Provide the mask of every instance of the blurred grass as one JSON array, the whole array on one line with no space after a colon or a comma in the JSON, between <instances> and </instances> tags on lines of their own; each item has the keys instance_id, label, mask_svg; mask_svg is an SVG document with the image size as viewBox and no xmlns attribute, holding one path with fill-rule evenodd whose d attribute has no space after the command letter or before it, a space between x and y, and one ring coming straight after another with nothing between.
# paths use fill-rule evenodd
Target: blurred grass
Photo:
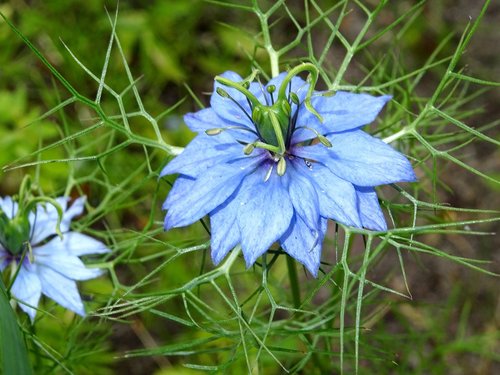
<instances>
[{"instance_id":1,"label":"blurred grass","mask_svg":"<svg viewBox=\"0 0 500 375\"><path fill-rule=\"evenodd\" d=\"M498 321L495 283L443 261L423 257L408 263L410 286L417 302L394 301L379 293L374 293L363 309L371 313L370 328L363 336L360 374L489 374L498 370ZM197 0L182 1L120 2L117 30L126 58L135 76L141 77L137 84L148 112L157 115L184 99L176 110L164 117L160 123L163 136L168 143L185 146L192 135L182 123L182 113L198 109L188 89L197 94L210 92L213 76L229 68L244 75L250 71L249 56L265 67L265 58L261 52L255 52L252 38L259 26L247 13ZM209 238L201 225L173 231L169 235L143 245L135 238L150 221L150 209L156 209L155 219L161 219L159 208L169 185L162 181L158 197L155 173L165 162L163 154L151 154L150 165L144 164L144 150L136 145L106 157L98 167L95 162L55 163L0 173L0 195L14 194L24 173L36 173L41 189L51 195L64 193L69 169L78 169L77 177L92 175L104 184L84 182L72 194L85 193L94 208L107 189L129 179L134 188L113 205L113 212L97 211L89 219L94 229L103 229L102 218L108 228L125 228L110 231L108 241L119 243L129 263L116 267L117 279L124 285L132 285L155 269L163 261L145 262L163 251L175 253L174 244L182 247L202 243ZM42 342L31 350L40 363L38 368L50 368L51 362L78 374L126 371L131 374L151 373L159 369L158 374L192 374L196 370L183 368L184 356L123 357L124 353L136 349L154 350L159 347L206 339L206 334L181 322L165 324L162 311L137 313L127 318L131 324L110 323L98 317L78 324L61 309L48 303L45 309L63 318L57 322L42 318L33 337ZM94 123L96 115L79 104L71 105L41 121L32 122L68 97L48 71L2 21L0 25L0 165L9 164ZM114 5L100 0L78 1L16 1L1 4L0 9L37 47L68 81L89 97L95 96L95 84L78 66L62 44L61 39L91 71L100 75L111 29L103 6L113 13ZM467 12L478 12L474 5L458 9L451 0L428 2L397 41L397 64L387 66L392 75L402 75L423 65L442 40L449 40L442 47L441 56L451 56L459 34L467 20ZM445 164L441 169L438 201L453 202L456 206L489 208L499 189L482 182L471 188L453 166ZM191 280L205 264L201 257L176 259L169 267L160 268L141 292L172 289ZM469 163L486 166L489 171L498 166L498 150L472 144L465 154ZM104 152L110 135L103 130L74 140L74 147L84 147L89 155ZM105 83L119 91L129 85L118 54L114 49ZM450 247L473 257L490 258L496 242L490 239ZM108 280L85 283L85 295L98 306L104 304L113 289ZM470 108L486 107L486 114L470 112L487 123L498 119L498 109L492 109L495 99L477 99L465 104ZM355 83L366 76L363 63L375 63L380 56L366 54L361 61L354 61L345 79ZM415 2L401 1L385 9L376 26L384 27ZM474 71L487 75L499 65L470 54L464 57ZM446 65L441 65L432 70L418 87L422 94L431 94ZM354 39L361 19L353 6L353 12L342 24L342 34ZM284 20L276 26L277 44L286 44L294 25ZM195 354L188 361L217 365L221 351L216 355L210 352ZM241 296L252 291L259 280L250 274L237 288ZM60 159L68 157L66 147L60 146L43 153L42 159ZM179 298L168 302L166 310L178 316L184 315L184 302ZM141 119L133 119L130 126L144 136L155 137ZM228 313L227 307L213 291L208 293L216 310ZM389 257L381 267L380 274L398 267L398 260ZM290 1L290 7L303 24L302 2ZM488 18L477 36L489 34L496 22ZM294 348L295 341L284 334L281 345L305 352L307 347ZM375 51L387 50L392 42L383 38L375 46ZM116 114L116 104L103 98L103 107ZM245 371L245 362L241 356L235 360L235 368ZM473 288L456 283L469 277L475 281ZM337 66L334 48L325 65ZM320 48L327 35L319 33L314 39ZM492 138L499 134L492 126L485 130ZM274 368L275 363L264 354L264 363ZM444 278L449 283L436 289L435 284ZM298 57L308 53L305 43L302 52L293 51ZM227 343L222 340L213 345L222 349ZM125 98L125 106L134 105L130 96ZM451 279L450 269L461 274ZM200 100L207 105L207 97L200 94ZM498 98L494 93L482 97ZM75 348L77 353L67 352L68 348ZM275 292L284 293L286 285ZM381 304L375 298L388 299ZM431 196L432 186L426 192Z\"/></svg>"}]
</instances>

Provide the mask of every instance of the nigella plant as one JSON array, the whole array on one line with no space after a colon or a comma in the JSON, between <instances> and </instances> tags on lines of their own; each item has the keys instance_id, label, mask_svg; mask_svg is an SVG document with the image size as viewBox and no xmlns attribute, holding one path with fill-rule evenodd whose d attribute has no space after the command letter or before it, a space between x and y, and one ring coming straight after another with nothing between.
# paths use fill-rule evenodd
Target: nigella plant
<instances>
[{"instance_id":1,"label":"nigella plant","mask_svg":"<svg viewBox=\"0 0 500 375\"><path fill-rule=\"evenodd\" d=\"M10 291L22 310L28 314L33 323L42 293L64 307L80 315L85 316L84 306L77 288L76 281L92 279L103 274L101 269L86 267L79 257L84 255L109 253L108 248L102 243L86 235L70 230L71 219L83 213L85 197L78 198L68 207L68 197L60 197L54 200L47 198L25 200L22 193L18 203L10 197L0 198L0 267L2 271L9 269L14 278Z\"/></svg>"},{"instance_id":2,"label":"nigella plant","mask_svg":"<svg viewBox=\"0 0 500 375\"><path fill-rule=\"evenodd\" d=\"M165 229L186 226L209 214L211 226L211 250L214 263L218 263L239 243L248 267L277 241L285 252L300 262L316 277L319 268L322 244L327 229L327 218L344 225L378 231L388 230L374 187L378 185L415 180L415 174L407 158L379 139L373 137L359 128L372 122L391 97L345 92L319 92L314 90L318 73L312 64L302 64L272 79L264 86L252 77L245 80L233 72L227 72L215 78L215 85L210 107L185 116L185 122L197 135L184 151L164 168L161 175L180 174L162 208L168 210L165 220ZM307 83L297 75L305 70L310 72Z\"/></svg>"}]
</instances>

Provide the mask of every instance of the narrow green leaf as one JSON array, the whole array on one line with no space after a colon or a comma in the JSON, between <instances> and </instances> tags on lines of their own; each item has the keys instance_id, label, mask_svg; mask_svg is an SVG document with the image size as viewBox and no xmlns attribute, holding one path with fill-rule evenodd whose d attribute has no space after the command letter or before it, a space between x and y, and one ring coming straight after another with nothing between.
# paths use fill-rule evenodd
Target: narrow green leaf
<instances>
[{"instance_id":1,"label":"narrow green leaf","mask_svg":"<svg viewBox=\"0 0 500 375\"><path fill-rule=\"evenodd\" d=\"M24 375L33 373L31 367L28 356L27 350L14 313L10 305L8 296L5 287L1 278L0 279L0 347L1 373L6 374L20 374Z\"/></svg>"}]
</instances>

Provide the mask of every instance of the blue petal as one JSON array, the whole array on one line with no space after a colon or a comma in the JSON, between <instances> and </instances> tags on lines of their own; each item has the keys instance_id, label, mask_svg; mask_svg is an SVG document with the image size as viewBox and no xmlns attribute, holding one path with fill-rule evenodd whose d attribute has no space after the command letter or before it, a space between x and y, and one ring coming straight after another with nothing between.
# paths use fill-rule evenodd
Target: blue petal
<instances>
[{"instance_id":1,"label":"blue petal","mask_svg":"<svg viewBox=\"0 0 500 375\"><path fill-rule=\"evenodd\" d=\"M37 271L42 287L42 293L55 301L62 306L84 317L85 313L83 304L77 288L76 282L67 278L59 273L48 267L37 265Z\"/></svg>"},{"instance_id":2,"label":"blue petal","mask_svg":"<svg viewBox=\"0 0 500 375\"><path fill-rule=\"evenodd\" d=\"M242 148L243 146L235 142L234 139L223 134L216 136L209 136L202 133L191 141L181 154L168 163L160 174L160 177L171 174L178 173L193 177L197 177L208 169L217 164L221 164L235 158L243 155Z\"/></svg>"},{"instance_id":3,"label":"blue petal","mask_svg":"<svg viewBox=\"0 0 500 375\"><path fill-rule=\"evenodd\" d=\"M223 258L240 242L240 234L235 218L232 213L226 212L229 210L219 210L219 207L215 213L210 216L211 224L211 254L212 260L215 265L218 265Z\"/></svg>"},{"instance_id":4,"label":"blue petal","mask_svg":"<svg viewBox=\"0 0 500 375\"><path fill-rule=\"evenodd\" d=\"M236 89L222 85L216 81L214 83L214 91L211 97L211 106L219 117L227 121L249 127L253 129L253 125L251 121L252 111L246 97ZM258 83L252 82L248 90L260 100L263 99L262 89ZM220 75L220 76L237 83L241 82L243 79L236 73L228 71ZM232 97L232 99L220 96L216 91L219 87L223 89ZM239 106L233 102L234 99L239 105Z\"/></svg>"},{"instance_id":5,"label":"blue petal","mask_svg":"<svg viewBox=\"0 0 500 375\"><path fill-rule=\"evenodd\" d=\"M36 265L41 265L50 268L64 276L70 279L77 280L86 280L98 277L104 274L102 270L95 268L87 268L84 264L78 257L62 251L53 252L49 255L39 255L35 248L34 251L35 261ZM49 245L45 250L50 251L50 247L50 243L44 246ZM57 248L52 248L52 250L57 250Z\"/></svg>"},{"instance_id":6,"label":"blue petal","mask_svg":"<svg viewBox=\"0 0 500 375\"><path fill-rule=\"evenodd\" d=\"M240 233L237 222L237 216L239 208L240 208L241 192L247 188L246 179L244 179L240 187L233 192L232 196L228 198L226 202L218 207L210 214L211 228L211 254L213 262L216 266L240 241Z\"/></svg>"},{"instance_id":7,"label":"blue petal","mask_svg":"<svg viewBox=\"0 0 500 375\"><path fill-rule=\"evenodd\" d=\"M287 172L290 176L288 189L292 203L296 213L310 229L316 229L320 214L319 209L319 201L317 192L313 182L309 181L306 177L301 174L301 171L295 168L291 162Z\"/></svg>"},{"instance_id":8,"label":"blue petal","mask_svg":"<svg viewBox=\"0 0 500 375\"><path fill-rule=\"evenodd\" d=\"M375 138L360 130L328 135L328 139L332 142L333 146L329 149L331 158L323 161L333 172L342 178L349 181L358 186L374 186L398 182L407 182L416 181L416 177L410 163L406 157L379 139Z\"/></svg>"},{"instance_id":9,"label":"blue petal","mask_svg":"<svg viewBox=\"0 0 500 375\"><path fill-rule=\"evenodd\" d=\"M355 129L373 122L386 103L392 98L388 95L376 97L366 94L358 94L339 91L333 97L321 95L317 96L313 96L311 102L316 111L320 113L323 118L322 124L316 116L310 112L302 105L299 112L297 123L297 127L306 126L314 128L321 134L325 135L334 132L340 132L348 130ZM309 139L315 138L314 132L304 129L299 129L294 133L293 140L294 143L300 142Z\"/></svg>"},{"instance_id":10,"label":"blue petal","mask_svg":"<svg viewBox=\"0 0 500 375\"><path fill-rule=\"evenodd\" d=\"M241 243L244 256L248 268L252 265L258 257L268 250L271 245L281 237L288 230L293 214L293 207L288 193L280 178L274 170L269 179L265 182L264 180L268 165L260 167L258 171L246 177L245 183L252 187L243 191L237 216L238 225L241 235Z\"/></svg>"},{"instance_id":11,"label":"blue petal","mask_svg":"<svg viewBox=\"0 0 500 375\"><path fill-rule=\"evenodd\" d=\"M12 286L11 291L12 295L19 301L19 305L22 310L28 314L32 322L34 321L37 310L34 308L38 306L42 291L40 280L35 272L36 266L35 266L29 264L21 267L17 276Z\"/></svg>"},{"instance_id":12,"label":"blue petal","mask_svg":"<svg viewBox=\"0 0 500 375\"><path fill-rule=\"evenodd\" d=\"M231 121L220 118L216 113L213 108L207 108L194 113L189 113L184 116L184 120L192 131L200 133L204 133L208 130L218 128L226 129L214 138L223 138L224 142L228 142L231 140L227 140L227 136L231 136L233 140L251 143L257 139L257 135L253 123L245 123L243 127L248 130L235 129L230 127L238 126L240 127L243 125Z\"/></svg>"},{"instance_id":13,"label":"blue petal","mask_svg":"<svg viewBox=\"0 0 500 375\"><path fill-rule=\"evenodd\" d=\"M94 254L104 254L110 251L103 243L83 234L76 232L68 232L63 234L63 238L55 237L50 241L43 245L35 247L33 251L35 255L44 256L51 256L55 254L68 254L74 256L78 256Z\"/></svg>"},{"instance_id":14,"label":"blue petal","mask_svg":"<svg viewBox=\"0 0 500 375\"><path fill-rule=\"evenodd\" d=\"M164 205L168 210L165 220L165 230L190 224L201 218L216 208L226 200L234 191L239 185L246 174L251 173L256 166L263 158L259 157L248 157L231 164L224 164L216 166L210 169L205 173L199 176L189 187L186 191L179 191L180 189L174 185L175 191L172 199L169 195ZM186 186L187 182L183 180L182 184Z\"/></svg>"},{"instance_id":15,"label":"blue petal","mask_svg":"<svg viewBox=\"0 0 500 375\"><path fill-rule=\"evenodd\" d=\"M224 121L216 115L215 111L211 108L206 108L201 110L194 113L188 113L184 116L184 120L187 126L194 132L202 133L210 129L222 127L226 126Z\"/></svg>"},{"instance_id":16,"label":"blue petal","mask_svg":"<svg viewBox=\"0 0 500 375\"><path fill-rule=\"evenodd\" d=\"M197 179L183 175L179 175L172 187L165 201L162 206L162 210L166 210L174 205L180 200L182 200L186 193L192 190L192 187L195 183Z\"/></svg>"},{"instance_id":17,"label":"blue petal","mask_svg":"<svg viewBox=\"0 0 500 375\"><path fill-rule=\"evenodd\" d=\"M295 159L294 165L304 176L315 183L316 192L318 193L320 215L326 218L332 219L349 226L361 227L361 221L358 210L357 197L354 187L351 183L340 178L334 174L326 167L318 163L312 163L311 168L307 167L302 159ZM310 147L304 147L303 149L307 149Z\"/></svg>"},{"instance_id":18,"label":"blue petal","mask_svg":"<svg viewBox=\"0 0 500 375\"><path fill-rule=\"evenodd\" d=\"M369 187L363 187L355 186L358 198L359 209L363 226L368 229L379 231L387 231L387 225L382 211L379 203L377 195L374 189Z\"/></svg>"},{"instance_id":19,"label":"blue petal","mask_svg":"<svg viewBox=\"0 0 500 375\"><path fill-rule=\"evenodd\" d=\"M13 218L17 212L18 208L18 206L17 202L14 202L10 196L7 196L2 199L0 196L0 209L3 210L6 215L9 219Z\"/></svg>"},{"instance_id":20,"label":"blue petal","mask_svg":"<svg viewBox=\"0 0 500 375\"><path fill-rule=\"evenodd\" d=\"M299 216L295 215L292 221L290 228L280 241L283 248L287 253L305 266L314 277L317 277L321 256L321 252L323 239L326 232L327 220L323 218L318 220L317 228L313 231Z\"/></svg>"},{"instance_id":21,"label":"blue petal","mask_svg":"<svg viewBox=\"0 0 500 375\"><path fill-rule=\"evenodd\" d=\"M35 212L30 213L29 218L32 232L30 242L33 244L37 244L49 237L56 234L56 227L58 219L58 214L56 208L49 203L38 204ZM71 221L74 217L82 214L84 209L84 204L86 200L85 195L76 199L71 206L72 207L67 208L67 204L70 198L68 197L62 197L56 198L57 203L60 205L63 211L63 217L60 225L60 229L62 233L69 231Z\"/></svg>"}]
</instances>

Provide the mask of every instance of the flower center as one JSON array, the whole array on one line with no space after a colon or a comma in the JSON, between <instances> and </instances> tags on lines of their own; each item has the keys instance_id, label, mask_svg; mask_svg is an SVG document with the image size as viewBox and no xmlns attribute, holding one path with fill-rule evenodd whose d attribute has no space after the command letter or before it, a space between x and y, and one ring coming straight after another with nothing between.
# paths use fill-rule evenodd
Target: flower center
<instances>
[{"instance_id":1,"label":"flower center","mask_svg":"<svg viewBox=\"0 0 500 375\"><path fill-rule=\"evenodd\" d=\"M51 198L47 197L35 197L31 196L31 180L28 174L23 180L20 189L16 212L11 212L12 220L0 207L0 244L12 255L20 254L24 249L29 248L29 244L31 235L31 227L29 219L29 215L39 203L46 203L50 204L56 209L58 216L55 231L62 239L62 234L59 230L63 215L63 211L58 202Z\"/></svg>"},{"instance_id":2,"label":"flower center","mask_svg":"<svg viewBox=\"0 0 500 375\"><path fill-rule=\"evenodd\" d=\"M284 153L289 145L286 143L286 139L290 130L290 122L291 106L287 99L279 99L271 106L260 104L254 107L252 111L252 119L259 132L262 141L267 144L278 148L280 156Z\"/></svg>"},{"instance_id":3,"label":"flower center","mask_svg":"<svg viewBox=\"0 0 500 375\"><path fill-rule=\"evenodd\" d=\"M317 68L310 63L300 65L290 70L281 83L275 99L274 94L277 88L273 85L266 86L272 103L265 96L266 104L261 103L255 95L248 90L250 83L254 76L241 82L235 82L220 76L214 78L218 83L237 90L245 96L251 110L250 115L239 102L230 96L228 92L220 87L216 89L217 94L225 98L229 98L246 116L255 125L255 130L241 126L233 126L225 128L210 129L205 132L209 135L216 135L227 129L237 129L253 133L257 136L257 140L251 143L239 142L245 145L243 150L246 155L250 155L256 147L268 150L276 164L278 175L282 176L286 169L286 157L291 144L293 134L296 129L306 129L312 131L320 142L327 147L331 147L330 141L311 127L305 126L296 127L297 120L299 111L303 105L306 109L317 117L319 121L323 121L320 115L311 104L311 99L318 76ZM304 100L300 102L298 95L292 91L292 79L304 70L310 73L308 78L309 86L307 94ZM297 105L292 117L292 104Z\"/></svg>"},{"instance_id":4,"label":"flower center","mask_svg":"<svg viewBox=\"0 0 500 375\"><path fill-rule=\"evenodd\" d=\"M23 215L14 217L13 219L9 219L3 210L0 209L0 244L13 255L21 252L25 247L29 240L30 234L30 224L28 218Z\"/></svg>"}]
</instances>

